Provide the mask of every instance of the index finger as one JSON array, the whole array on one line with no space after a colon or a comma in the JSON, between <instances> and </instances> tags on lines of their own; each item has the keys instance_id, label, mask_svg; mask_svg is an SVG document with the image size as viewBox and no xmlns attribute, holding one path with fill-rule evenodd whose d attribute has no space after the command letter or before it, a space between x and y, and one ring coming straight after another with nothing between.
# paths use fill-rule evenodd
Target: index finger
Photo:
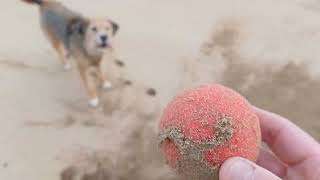
<instances>
[{"instance_id":1,"label":"index finger","mask_svg":"<svg viewBox=\"0 0 320 180\"><path fill-rule=\"evenodd\" d=\"M297 164L318 153L320 149L318 144L313 138L287 119L273 113L254 107L255 110L260 120L261 132L263 141L267 143L276 156L280 158L281 160L289 165L293 165Z\"/></svg>"}]
</instances>

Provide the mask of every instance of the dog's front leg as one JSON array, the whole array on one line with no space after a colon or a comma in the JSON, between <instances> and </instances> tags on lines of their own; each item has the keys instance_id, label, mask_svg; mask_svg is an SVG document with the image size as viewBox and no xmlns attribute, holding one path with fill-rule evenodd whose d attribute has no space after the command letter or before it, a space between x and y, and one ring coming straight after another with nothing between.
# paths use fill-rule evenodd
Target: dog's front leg
<instances>
[{"instance_id":1,"label":"dog's front leg","mask_svg":"<svg viewBox=\"0 0 320 180\"><path fill-rule=\"evenodd\" d=\"M90 107L97 107L99 104L99 100L95 83L94 79L91 75L89 70L91 69L87 68L81 68L80 66L79 70L80 76L82 80L82 81L90 99L89 98L89 103L88 103Z\"/></svg>"},{"instance_id":2,"label":"dog's front leg","mask_svg":"<svg viewBox=\"0 0 320 180\"><path fill-rule=\"evenodd\" d=\"M104 89L108 89L112 88L112 83L108 80L107 75L108 77L107 72L107 67L108 63L107 61L112 59L106 58L105 57L101 59L99 66L99 74L100 78L102 81L103 90Z\"/></svg>"}]
</instances>

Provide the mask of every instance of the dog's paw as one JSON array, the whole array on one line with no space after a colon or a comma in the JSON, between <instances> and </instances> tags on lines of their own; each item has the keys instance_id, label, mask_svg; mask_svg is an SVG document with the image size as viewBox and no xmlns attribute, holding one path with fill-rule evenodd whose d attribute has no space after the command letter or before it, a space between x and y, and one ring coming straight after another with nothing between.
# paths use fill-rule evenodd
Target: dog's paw
<instances>
[{"instance_id":1,"label":"dog's paw","mask_svg":"<svg viewBox=\"0 0 320 180\"><path fill-rule=\"evenodd\" d=\"M97 98L92 98L94 99L90 99L88 103L89 106L93 108L96 108L99 104L99 99Z\"/></svg>"},{"instance_id":2,"label":"dog's paw","mask_svg":"<svg viewBox=\"0 0 320 180\"><path fill-rule=\"evenodd\" d=\"M64 64L63 67L64 70L67 71L71 70L72 66L71 63L68 62Z\"/></svg>"},{"instance_id":3,"label":"dog's paw","mask_svg":"<svg viewBox=\"0 0 320 180\"><path fill-rule=\"evenodd\" d=\"M109 81L105 81L103 84L103 89L107 89L105 90L112 88L112 83Z\"/></svg>"}]
</instances>

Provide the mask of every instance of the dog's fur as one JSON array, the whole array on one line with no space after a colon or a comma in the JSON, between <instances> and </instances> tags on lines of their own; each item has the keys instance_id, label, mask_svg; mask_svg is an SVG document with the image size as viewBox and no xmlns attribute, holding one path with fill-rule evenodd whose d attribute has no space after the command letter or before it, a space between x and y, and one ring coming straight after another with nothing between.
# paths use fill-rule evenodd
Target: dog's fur
<instances>
[{"instance_id":1,"label":"dog's fur","mask_svg":"<svg viewBox=\"0 0 320 180\"><path fill-rule=\"evenodd\" d=\"M89 104L92 106L97 106L99 102L96 86L91 76L91 70L95 71L103 84L104 88L111 88L111 83L107 80L105 67L106 61L115 61L113 45L113 39L119 28L118 24L107 18L93 19L89 19L76 12L73 11L67 8L60 3L53 0L22 0L22 1L33 4L38 4L40 8L40 19L42 29L53 47L57 52L65 68L70 68L69 60L72 56L75 60L82 80L90 98Z\"/></svg>"}]
</instances>

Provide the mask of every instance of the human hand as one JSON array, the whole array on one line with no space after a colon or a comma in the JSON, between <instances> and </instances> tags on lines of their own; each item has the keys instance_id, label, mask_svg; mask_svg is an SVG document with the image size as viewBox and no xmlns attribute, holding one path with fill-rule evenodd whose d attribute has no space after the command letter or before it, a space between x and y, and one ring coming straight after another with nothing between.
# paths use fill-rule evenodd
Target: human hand
<instances>
[{"instance_id":1,"label":"human hand","mask_svg":"<svg viewBox=\"0 0 320 180\"><path fill-rule=\"evenodd\" d=\"M219 175L221 180L278 180L282 179L287 180L320 180L320 145L309 135L288 120L275 114L256 108L254 108L260 120L262 139L269 146L273 153L262 150L261 151L256 164L245 159L237 157L232 158L226 161L221 167Z\"/></svg>"}]
</instances>

